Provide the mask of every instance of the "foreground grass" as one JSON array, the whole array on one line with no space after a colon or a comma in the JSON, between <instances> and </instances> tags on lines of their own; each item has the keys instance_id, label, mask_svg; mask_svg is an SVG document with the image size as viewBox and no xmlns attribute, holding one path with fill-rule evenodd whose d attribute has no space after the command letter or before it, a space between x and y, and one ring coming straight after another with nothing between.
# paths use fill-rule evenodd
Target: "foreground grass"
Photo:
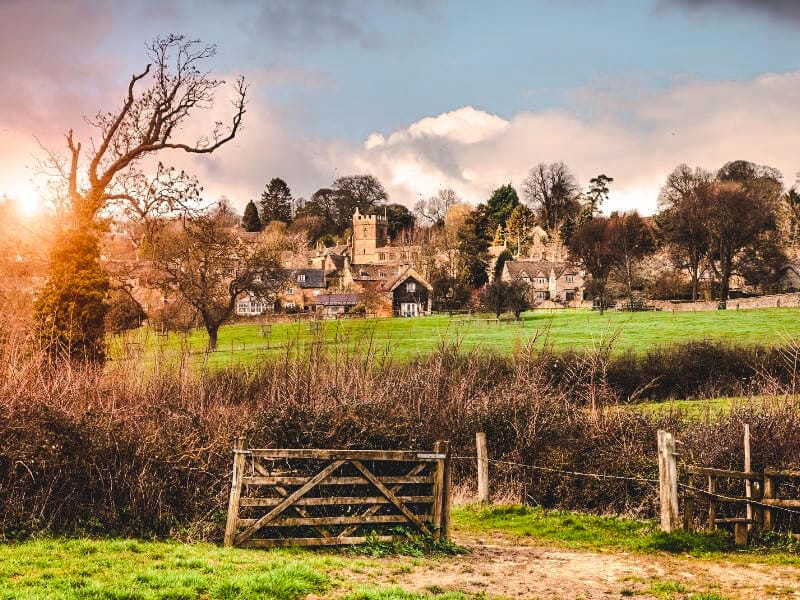
<instances>
[{"instance_id":1,"label":"foreground grass","mask_svg":"<svg viewBox=\"0 0 800 600\"><path fill-rule=\"evenodd\" d=\"M720 530L713 534L679 531L669 534L662 533L654 522L622 518L590 515L515 505L486 507L478 505L470 505L453 510L454 524L459 531L473 534L498 533L521 539L529 539L538 543L552 543L575 549L613 549L641 553L663 552L685 554L700 558L713 559L741 559L785 565L800 565L800 546L786 535L774 534L746 549L734 548L731 534Z\"/></svg>"},{"instance_id":2,"label":"foreground grass","mask_svg":"<svg viewBox=\"0 0 800 600\"><path fill-rule=\"evenodd\" d=\"M245 600L268 598L274 600L294 600L311 595L331 595L351 600L467 600L465 594L412 594L395 587L383 587L369 584L371 574L385 574L386 570L405 574L421 561L420 550L426 557L436 557L461 551L453 545L424 545L408 543L393 546L376 544L353 548L338 553L285 549L272 551L221 548L213 545L132 540L84 539L57 539L52 538L0 545L0 599L59 599L150 600L160 599Z\"/></svg>"},{"instance_id":3,"label":"foreground grass","mask_svg":"<svg viewBox=\"0 0 800 600\"><path fill-rule=\"evenodd\" d=\"M210 356L203 355L207 340L204 330L195 330L187 335L159 336L145 328L122 337L115 337L111 343L111 355L116 358L134 358L152 362L191 353L196 364L205 361L212 367L251 362L298 352L316 340L329 350L343 352L363 351L368 347L397 359L404 360L429 353L442 343L458 340L463 350L467 351L477 348L507 353L544 332L556 351L577 350L594 347L602 340L617 334L614 350L620 353L627 351L643 352L655 347L693 340L727 341L744 345L779 345L800 335L800 308L765 309L691 312L644 312L638 313L608 312L604 314L588 310L528 311L520 321L496 323L472 317L437 315L431 317L326 321L311 326L308 321L272 324L267 330L257 323L245 322L225 326L220 331L218 351Z\"/></svg>"}]
</instances>

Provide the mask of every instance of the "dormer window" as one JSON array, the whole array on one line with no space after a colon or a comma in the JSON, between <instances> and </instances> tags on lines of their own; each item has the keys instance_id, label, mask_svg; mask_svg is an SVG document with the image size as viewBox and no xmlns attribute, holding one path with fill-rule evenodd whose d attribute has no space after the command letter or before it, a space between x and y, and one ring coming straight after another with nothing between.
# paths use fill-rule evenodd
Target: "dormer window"
<instances>
[{"instance_id":1,"label":"dormer window","mask_svg":"<svg viewBox=\"0 0 800 600\"><path fill-rule=\"evenodd\" d=\"M406 284L406 288L407 292L412 293L416 291L416 283L412 281L411 281Z\"/></svg>"},{"instance_id":2,"label":"dormer window","mask_svg":"<svg viewBox=\"0 0 800 600\"><path fill-rule=\"evenodd\" d=\"M537 283L539 284L543 284L547 283L547 278L545 277L539 276L541 277L537 277Z\"/></svg>"},{"instance_id":3,"label":"dormer window","mask_svg":"<svg viewBox=\"0 0 800 600\"><path fill-rule=\"evenodd\" d=\"M574 282L574 276L570 274L565 276L565 280L567 283L571 283Z\"/></svg>"},{"instance_id":4,"label":"dormer window","mask_svg":"<svg viewBox=\"0 0 800 600\"><path fill-rule=\"evenodd\" d=\"M302 283L306 281L306 275L303 273L301 273L296 276L297 282Z\"/></svg>"}]
</instances>

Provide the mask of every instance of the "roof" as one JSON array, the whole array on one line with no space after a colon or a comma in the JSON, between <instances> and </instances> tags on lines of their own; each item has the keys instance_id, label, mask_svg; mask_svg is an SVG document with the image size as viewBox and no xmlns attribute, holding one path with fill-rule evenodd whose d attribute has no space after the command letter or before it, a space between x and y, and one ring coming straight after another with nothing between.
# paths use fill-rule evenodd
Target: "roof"
<instances>
[{"instance_id":1,"label":"roof","mask_svg":"<svg viewBox=\"0 0 800 600\"><path fill-rule=\"evenodd\" d=\"M344 293L342 294L322 294L316 297L316 304L324 306L351 306L359 303L358 294L350 294Z\"/></svg>"},{"instance_id":2,"label":"roof","mask_svg":"<svg viewBox=\"0 0 800 600\"><path fill-rule=\"evenodd\" d=\"M394 278L382 286L389 291L393 291L401 284L411 278L430 291L433 291L433 286L422 277L414 268L409 266L401 272L397 274Z\"/></svg>"},{"instance_id":3,"label":"roof","mask_svg":"<svg viewBox=\"0 0 800 600\"><path fill-rule=\"evenodd\" d=\"M299 269L286 269L284 273L287 281L297 285L302 289L314 288L326 288L325 273L324 269L308 268L301 268ZM304 275L304 281L301 281L301 275Z\"/></svg>"},{"instance_id":4,"label":"roof","mask_svg":"<svg viewBox=\"0 0 800 600\"><path fill-rule=\"evenodd\" d=\"M508 271L510 277L516 279L522 277L524 273L531 277L536 277L541 273L548 277L552 269L557 278L567 273L574 274L578 274L578 270L572 263L558 261L536 260L514 260L505 262L504 266Z\"/></svg>"},{"instance_id":5,"label":"roof","mask_svg":"<svg viewBox=\"0 0 800 600\"><path fill-rule=\"evenodd\" d=\"M394 277L405 270L399 271L397 265L367 264L351 264L350 269L351 275L354 281L382 281Z\"/></svg>"}]
</instances>

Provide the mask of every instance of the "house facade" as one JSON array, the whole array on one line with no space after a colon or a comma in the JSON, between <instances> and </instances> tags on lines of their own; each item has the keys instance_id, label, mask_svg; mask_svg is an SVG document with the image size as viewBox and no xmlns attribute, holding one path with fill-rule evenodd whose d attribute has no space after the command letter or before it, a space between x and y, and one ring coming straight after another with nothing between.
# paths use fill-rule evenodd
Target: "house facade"
<instances>
[{"instance_id":1,"label":"house facade","mask_svg":"<svg viewBox=\"0 0 800 600\"><path fill-rule=\"evenodd\" d=\"M585 281L583 273L574 265L568 262L541 260L515 260L504 263L501 277L501 281L522 283L527 289L528 301L533 305L548 301L564 304L579 303L584 299Z\"/></svg>"}]
</instances>

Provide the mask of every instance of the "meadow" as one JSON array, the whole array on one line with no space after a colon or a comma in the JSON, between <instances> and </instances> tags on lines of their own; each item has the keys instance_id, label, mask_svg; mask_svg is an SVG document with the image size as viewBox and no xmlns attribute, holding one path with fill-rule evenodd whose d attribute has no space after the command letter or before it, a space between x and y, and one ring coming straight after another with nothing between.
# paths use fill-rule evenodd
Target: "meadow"
<instances>
[{"instance_id":1,"label":"meadow","mask_svg":"<svg viewBox=\"0 0 800 600\"><path fill-rule=\"evenodd\" d=\"M208 337L203 329L196 329L187 334L158 335L145 327L111 339L110 355L116 359L133 358L149 364L191 355L193 363L216 367L232 366L306 351L307 347L316 342L332 352L358 353L367 350L402 361L429 354L443 344L457 343L463 351L482 350L507 354L536 338L540 345L547 341L557 353L595 348L613 338L613 352L620 354L627 352L641 353L652 349L695 340L719 341L740 345L780 346L800 336L800 308L773 308L766 309L684 312L607 312L603 314L588 310L527 311L519 321L504 320L499 323L482 316L445 315L411 318L279 322L266 326L259 323L243 321L226 325L220 330L218 351L210 355L204 353Z\"/></svg>"}]
</instances>

